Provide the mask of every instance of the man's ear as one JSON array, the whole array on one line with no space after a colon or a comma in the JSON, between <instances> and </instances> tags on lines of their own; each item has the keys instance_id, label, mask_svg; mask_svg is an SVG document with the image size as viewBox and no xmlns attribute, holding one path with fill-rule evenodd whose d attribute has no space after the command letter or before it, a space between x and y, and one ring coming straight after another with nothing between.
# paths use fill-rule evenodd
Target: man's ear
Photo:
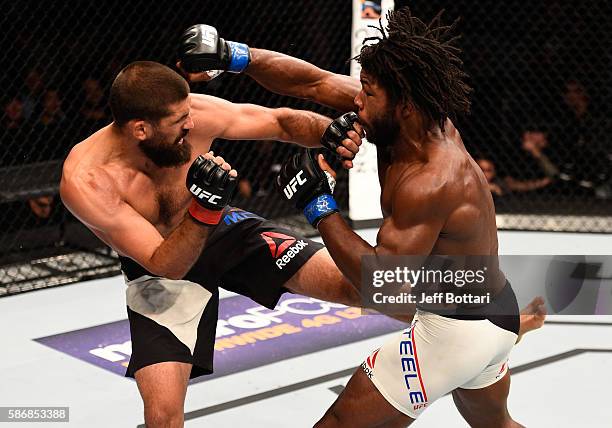
<instances>
[{"instance_id":1,"label":"man's ear","mask_svg":"<svg viewBox=\"0 0 612 428\"><path fill-rule=\"evenodd\" d=\"M414 103L410 102L399 102L397 106L398 114L399 112L399 117L403 119L407 118L414 113L415 109Z\"/></svg>"},{"instance_id":2,"label":"man's ear","mask_svg":"<svg viewBox=\"0 0 612 428\"><path fill-rule=\"evenodd\" d=\"M129 130L130 134L137 140L142 141L153 136L153 132L152 126L146 121L142 120L131 120L125 125Z\"/></svg>"}]
</instances>

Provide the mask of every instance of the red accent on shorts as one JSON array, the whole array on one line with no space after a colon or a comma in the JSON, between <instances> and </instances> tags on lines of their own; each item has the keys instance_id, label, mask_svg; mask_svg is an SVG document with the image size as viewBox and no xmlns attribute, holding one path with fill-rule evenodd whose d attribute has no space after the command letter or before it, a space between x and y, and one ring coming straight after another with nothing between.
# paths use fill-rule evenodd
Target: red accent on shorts
<instances>
[{"instance_id":1,"label":"red accent on shorts","mask_svg":"<svg viewBox=\"0 0 612 428\"><path fill-rule=\"evenodd\" d=\"M261 232L261 237L265 240L269 247L271 254L274 258L278 258L288 247L292 245L296 242L295 238L287 235L275 232ZM276 242L272 238L280 239L284 240L281 244L277 246Z\"/></svg>"},{"instance_id":2,"label":"red accent on shorts","mask_svg":"<svg viewBox=\"0 0 612 428\"><path fill-rule=\"evenodd\" d=\"M198 204L194 199L189 206L189 212L191 216L201 223L208 225L217 225L220 221L222 216L223 210L217 210L215 211L207 209Z\"/></svg>"},{"instance_id":3,"label":"red accent on shorts","mask_svg":"<svg viewBox=\"0 0 612 428\"><path fill-rule=\"evenodd\" d=\"M377 356L379 352L379 349L374 352L371 357L372 357L371 362L371 367L374 368L375 363ZM370 361L370 357L368 357L368 362Z\"/></svg>"},{"instance_id":4,"label":"red accent on shorts","mask_svg":"<svg viewBox=\"0 0 612 428\"><path fill-rule=\"evenodd\" d=\"M416 344L414 333L414 329L415 325L413 325L411 329L411 335L414 351L414 355L416 363L418 376L422 391L426 402L428 401L425 389L422 381L422 377L420 372L420 368L419 364L418 359Z\"/></svg>"}]
</instances>

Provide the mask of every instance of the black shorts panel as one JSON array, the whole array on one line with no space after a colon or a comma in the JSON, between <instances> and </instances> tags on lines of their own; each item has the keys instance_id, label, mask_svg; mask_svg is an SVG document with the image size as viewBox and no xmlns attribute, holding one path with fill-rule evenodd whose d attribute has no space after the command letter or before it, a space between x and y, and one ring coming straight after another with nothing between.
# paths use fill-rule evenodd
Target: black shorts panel
<instances>
[{"instance_id":1,"label":"black shorts panel","mask_svg":"<svg viewBox=\"0 0 612 428\"><path fill-rule=\"evenodd\" d=\"M247 255L237 264L223 274L221 278L220 287L243 295L270 309L274 308L283 293L287 291L284 285L316 252L323 248L322 244L300 236L289 230L276 226L273 222L263 221L256 226L255 230L243 237L243 245L248 248ZM227 254L227 251L220 251L219 255ZM224 239L223 244L227 243Z\"/></svg>"},{"instance_id":2,"label":"black shorts panel","mask_svg":"<svg viewBox=\"0 0 612 428\"><path fill-rule=\"evenodd\" d=\"M193 356L187 346L177 339L169 329L128 308L133 350L126 376L133 377L136 370L151 364L166 361L192 362L193 366L191 377L212 373L214 344L218 314L218 286L248 297L260 304L272 309L286 290L284 285L323 245L300 236L256 215L237 208L227 208L220 222L211 233L199 258L183 279L199 284L213 294L198 325L197 338ZM123 272L129 283L145 275L155 277L129 258L120 257Z\"/></svg>"},{"instance_id":3,"label":"black shorts panel","mask_svg":"<svg viewBox=\"0 0 612 428\"><path fill-rule=\"evenodd\" d=\"M439 314L449 318L464 320L480 320L487 319L495 325L505 330L509 331L518 335L520 326L520 312L515 294L508 280L502 290L494 297L492 302L483 307L472 309L459 308L454 315Z\"/></svg>"},{"instance_id":4,"label":"black shorts panel","mask_svg":"<svg viewBox=\"0 0 612 428\"><path fill-rule=\"evenodd\" d=\"M125 376L133 378L136 371L150 365L163 362L180 362L192 364L190 379L213 372L213 352L218 314L218 292L210 299L197 327L197 338L193 355L187 346L183 343L167 328L127 307L132 345L132 352Z\"/></svg>"}]
</instances>

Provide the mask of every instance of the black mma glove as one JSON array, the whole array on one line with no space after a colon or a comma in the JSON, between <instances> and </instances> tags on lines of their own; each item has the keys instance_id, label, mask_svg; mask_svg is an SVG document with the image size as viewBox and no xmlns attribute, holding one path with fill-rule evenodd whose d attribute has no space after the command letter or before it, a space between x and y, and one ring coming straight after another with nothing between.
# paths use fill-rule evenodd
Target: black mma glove
<instances>
[{"instance_id":1,"label":"black mma glove","mask_svg":"<svg viewBox=\"0 0 612 428\"><path fill-rule=\"evenodd\" d=\"M307 150L294 155L284 163L279 174L276 179L276 185L285 199L293 203L298 209L302 210L310 224L315 228L322 219L338 211L337 205L332 195L335 185L335 179L328 173L321 169L315 157L315 151Z\"/></svg>"},{"instance_id":2,"label":"black mma glove","mask_svg":"<svg viewBox=\"0 0 612 428\"><path fill-rule=\"evenodd\" d=\"M356 112L348 112L333 120L328 127L321 138L321 142L322 146L330 150L339 157L336 149L342 145L341 142L345 139L349 138L347 134L349 130L355 130L352 125L359 120Z\"/></svg>"},{"instance_id":3,"label":"black mma glove","mask_svg":"<svg viewBox=\"0 0 612 428\"><path fill-rule=\"evenodd\" d=\"M251 59L249 49L246 44L227 41L219 37L216 28L208 25L198 24L190 27L183 32L178 50L178 56L184 70L191 73L195 73L207 71L219 71L215 74L209 76L214 77L224 71L228 71L236 73L242 72L248 65Z\"/></svg>"},{"instance_id":4,"label":"black mma glove","mask_svg":"<svg viewBox=\"0 0 612 428\"><path fill-rule=\"evenodd\" d=\"M189 212L194 219L206 225L214 225L218 224L221 218L223 208L228 204L237 185L237 177L231 177L229 171L224 170L212 160L207 159L200 155L194 161L190 167L187 174L186 184L193 197L192 202L189 208Z\"/></svg>"}]
</instances>

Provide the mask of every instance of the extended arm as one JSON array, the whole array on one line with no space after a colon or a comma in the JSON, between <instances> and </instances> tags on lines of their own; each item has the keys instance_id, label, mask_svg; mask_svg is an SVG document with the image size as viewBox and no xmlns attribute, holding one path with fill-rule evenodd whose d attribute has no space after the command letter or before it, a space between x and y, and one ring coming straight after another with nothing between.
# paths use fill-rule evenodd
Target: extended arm
<instances>
[{"instance_id":1,"label":"extended arm","mask_svg":"<svg viewBox=\"0 0 612 428\"><path fill-rule=\"evenodd\" d=\"M324 132L331 122L331 119L313 112L284 108L272 109L252 104L235 104L219 98L200 94L192 94L192 115L195 125L191 135L207 139L216 138L251 140L273 140L291 142L307 147L321 147L320 139Z\"/></svg>"},{"instance_id":2,"label":"extended arm","mask_svg":"<svg viewBox=\"0 0 612 428\"><path fill-rule=\"evenodd\" d=\"M328 72L304 61L275 52L258 49L250 49L245 44L227 41L219 37L215 28L207 25L199 24L188 28L183 34L179 50L179 66L191 81L208 81L223 70L237 73L246 72L269 90L282 94L304 98L344 111L351 111L355 108L353 100L360 90L360 83L356 79ZM200 95L192 97L196 102L199 97L200 103L194 102L194 110L207 111L205 101L210 101L208 105L216 104L218 108L206 114L200 114L201 121L194 117L195 123L201 122L204 126L196 126L194 132L209 138L219 137L231 139L271 139L296 142L307 147L319 147L318 143L312 140L312 130L322 123L319 116L317 126L312 126L313 113L279 109L272 110L250 105L223 105L222 101L212 102L213 98ZM346 153L340 147L336 152L345 159L345 167L349 167L360 142L361 127L356 123L354 135L349 135L358 145L348 144ZM211 122L216 120L218 126L211 129ZM329 122L319 131L324 131ZM229 113L223 118L223 112Z\"/></svg>"},{"instance_id":3,"label":"extended arm","mask_svg":"<svg viewBox=\"0 0 612 428\"><path fill-rule=\"evenodd\" d=\"M358 80L347 76L336 74L320 69L314 65L296 58L264 49L250 49L246 44L227 41L219 37L217 30L211 26L197 23L184 31L178 48L179 66L191 81L205 81L215 77L221 70L237 73L245 72L269 90L276 93L310 100L336 109L343 112L353 111L355 108L353 100L360 90L360 84Z\"/></svg>"},{"instance_id":4,"label":"extended arm","mask_svg":"<svg viewBox=\"0 0 612 428\"><path fill-rule=\"evenodd\" d=\"M252 48L251 53L251 62L245 72L265 88L276 93L310 100L320 104L328 106L343 112L355 110L354 99L361 89L360 81L349 76L332 73L300 59L272 51Z\"/></svg>"}]
</instances>

